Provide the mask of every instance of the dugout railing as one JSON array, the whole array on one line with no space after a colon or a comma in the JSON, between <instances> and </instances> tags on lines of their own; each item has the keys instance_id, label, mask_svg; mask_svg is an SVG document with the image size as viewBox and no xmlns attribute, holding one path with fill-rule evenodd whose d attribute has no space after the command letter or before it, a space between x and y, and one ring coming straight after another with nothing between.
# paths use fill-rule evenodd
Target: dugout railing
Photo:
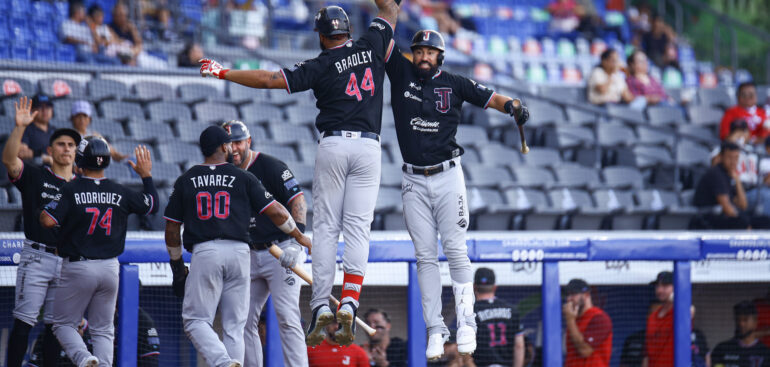
<instances>
[{"instance_id":1,"label":"dugout railing","mask_svg":"<svg viewBox=\"0 0 770 367\"><path fill-rule=\"evenodd\" d=\"M541 270L531 286L540 287L542 366L561 366L563 362L562 286L566 283L564 276L560 277L560 264L585 264L589 262L621 263L640 262L642 271L648 262L673 262L674 294L674 329L675 367L691 366L691 316L693 267L704 261L721 261L726 269L735 269L735 273L745 272L745 281L767 283L770 271L767 254L770 249L770 232L574 232L543 232L505 233L475 232L468 235L468 253L473 263L536 263ZM120 258L121 268L116 335L117 343L117 366L136 366L137 321L140 293L140 269L151 274L145 274L144 287L170 285L170 272L162 233L134 232L128 235L125 252ZM392 268L406 272L406 331L410 366L426 366L425 352L426 338L413 247L405 232L376 232L372 236L369 260L371 269L378 263L404 263L404 267ZM22 233L2 233L0 237L0 278L11 291L23 238ZM266 346L266 366L283 366L280 343L272 342ZM268 299L266 318L268 340L279 341L277 322ZM186 356L180 358L173 365L196 365L195 350L188 347ZM171 298L168 308L181 326L181 300ZM716 282L742 282L734 277L714 272ZM517 275L498 272L498 278L509 277L508 282L513 285L517 284ZM0 300L9 315L12 299ZM339 262L345 243L340 242L338 257ZM762 265L758 267L744 266L749 262ZM185 251L184 258L188 263L190 254ZM176 345L177 351L186 349ZM361 297L367 298L366 289ZM613 284L611 278L604 283Z\"/></svg>"}]
</instances>

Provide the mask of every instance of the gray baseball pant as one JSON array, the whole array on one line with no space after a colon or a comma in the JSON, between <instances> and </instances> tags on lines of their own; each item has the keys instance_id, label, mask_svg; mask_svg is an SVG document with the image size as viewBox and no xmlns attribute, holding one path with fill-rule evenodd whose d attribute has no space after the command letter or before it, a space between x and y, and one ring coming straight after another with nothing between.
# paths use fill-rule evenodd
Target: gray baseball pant
<instances>
[{"instance_id":1,"label":"gray baseball pant","mask_svg":"<svg viewBox=\"0 0 770 367\"><path fill-rule=\"evenodd\" d=\"M100 367L111 367L113 359L114 324L113 323L119 285L119 263L117 258L95 260L85 260L74 262L64 259L62 263L60 285L55 289L54 316L54 322L53 331L66 354L75 365L79 365L87 358L92 356L77 330L83 318L84 314L88 309L89 331L91 335L94 356L98 358Z\"/></svg>"},{"instance_id":2,"label":"gray baseball pant","mask_svg":"<svg viewBox=\"0 0 770 367\"><path fill-rule=\"evenodd\" d=\"M262 344L258 333L258 325L263 308L268 296L272 294L272 300L279 325L279 332L283 350L284 367L308 367L307 348L304 341L304 333L302 329L299 305L299 299L302 281L294 272L281 266L279 261L266 250L257 251L251 250L251 261L250 306L244 336L246 348L244 367L259 367L263 366ZM298 265L304 262L306 256L301 256L298 261ZM292 240L287 240L277 246L282 247Z\"/></svg>"},{"instance_id":3,"label":"gray baseball pant","mask_svg":"<svg viewBox=\"0 0 770 367\"><path fill-rule=\"evenodd\" d=\"M469 214L464 176L459 157L454 159L456 166L449 168L449 161L443 161L445 171L431 176L404 172L402 183L402 197L404 213L407 229L414 244L417 262L418 282L420 286L424 319L427 327L428 335L439 333L450 335L441 314L442 308L442 293L441 280L438 259L438 234L450 268L450 275L454 283L465 283L472 282L472 272L465 237L469 221ZM475 328L475 321L468 320Z\"/></svg>"},{"instance_id":4,"label":"gray baseball pant","mask_svg":"<svg viewBox=\"0 0 770 367\"><path fill-rule=\"evenodd\" d=\"M249 305L248 297L250 258L248 245L243 242L221 239L199 243L194 246L189 273L185 286L182 315L185 332L209 366L218 367L227 367L233 361L243 362L244 358L244 331ZM218 306L220 312L223 331L222 342L212 327Z\"/></svg>"},{"instance_id":5,"label":"gray baseball pant","mask_svg":"<svg viewBox=\"0 0 770 367\"><path fill-rule=\"evenodd\" d=\"M323 138L318 146L313 183L313 235L312 268L313 278L312 295L310 305L312 309L322 305L328 305L334 279L337 249L340 231L342 232L345 244L343 259L343 269L345 273L364 276L368 259L370 227L379 189L381 166L381 148L378 141L366 138L350 138L332 136Z\"/></svg>"},{"instance_id":6,"label":"gray baseball pant","mask_svg":"<svg viewBox=\"0 0 770 367\"><path fill-rule=\"evenodd\" d=\"M13 314L15 318L31 326L36 325L41 306L45 305L43 316L44 321L47 325L53 322L53 309L54 289L58 285L62 263L62 257L40 250L36 250L30 247L30 242L25 239L25 244L20 253L20 260L17 270L15 293L15 303Z\"/></svg>"}]
</instances>

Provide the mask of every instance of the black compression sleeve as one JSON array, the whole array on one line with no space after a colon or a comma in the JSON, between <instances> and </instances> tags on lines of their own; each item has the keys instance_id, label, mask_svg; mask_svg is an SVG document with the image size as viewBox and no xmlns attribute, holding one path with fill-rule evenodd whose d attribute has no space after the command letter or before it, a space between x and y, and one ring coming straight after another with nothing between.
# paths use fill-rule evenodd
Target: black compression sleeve
<instances>
[{"instance_id":1,"label":"black compression sleeve","mask_svg":"<svg viewBox=\"0 0 770 367\"><path fill-rule=\"evenodd\" d=\"M147 177L142 179L143 185L143 191L145 194L149 194L152 198L155 204L149 214L153 214L157 212L160 205L158 197L158 194L153 182L152 177Z\"/></svg>"}]
</instances>

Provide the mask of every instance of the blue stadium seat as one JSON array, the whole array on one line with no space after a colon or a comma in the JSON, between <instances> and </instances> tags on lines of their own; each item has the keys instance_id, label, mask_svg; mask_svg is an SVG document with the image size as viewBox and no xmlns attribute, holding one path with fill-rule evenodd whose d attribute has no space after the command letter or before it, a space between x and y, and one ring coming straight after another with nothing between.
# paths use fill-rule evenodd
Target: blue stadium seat
<instances>
[{"instance_id":1,"label":"blue stadium seat","mask_svg":"<svg viewBox=\"0 0 770 367\"><path fill-rule=\"evenodd\" d=\"M561 165L562 159L559 153L556 149L540 147L532 150L527 154L522 156L525 165L531 166L542 167L555 167Z\"/></svg>"},{"instance_id":2,"label":"blue stadium seat","mask_svg":"<svg viewBox=\"0 0 770 367\"><path fill-rule=\"evenodd\" d=\"M313 164L304 164L296 162L288 166L290 170L291 170L300 186L303 187L310 187L312 184L315 169Z\"/></svg>"},{"instance_id":3,"label":"blue stadium seat","mask_svg":"<svg viewBox=\"0 0 770 367\"><path fill-rule=\"evenodd\" d=\"M32 57L32 51L30 47L29 47L27 43L13 42L10 44L9 55L11 59L22 60L30 60Z\"/></svg>"},{"instance_id":4,"label":"blue stadium seat","mask_svg":"<svg viewBox=\"0 0 770 367\"><path fill-rule=\"evenodd\" d=\"M574 209L577 209L577 213L572 215L569 229L588 230L596 230L601 228L603 223L604 218L611 213L608 209L595 206L591 197L585 190L570 189L566 190L560 189L555 189L548 192L549 197L555 208L565 211L569 211L573 208L570 206L565 207L564 204L568 203L575 206ZM569 194L569 198L564 197Z\"/></svg>"},{"instance_id":5,"label":"blue stadium seat","mask_svg":"<svg viewBox=\"0 0 770 367\"><path fill-rule=\"evenodd\" d=\"M552 173L548 169L534 166L519 166L513 165L511 167L515 180L517 186L541 188L550 188L556 181Z\"/></svg>"},{"instance_id":6,"label":"blue stadium seat","mask_svg":"<svg viewBox=\"0 0 770 367\"><path fill-rule=\"evenodd\" d=\"M245 123L248 129L252 139L252 144L259 143L268 142L271 140L267 131L266 128L259 124L253 123Z\"/></svg>"},{"instance_id":7,"label":"blue stadium seat","mask_svg":"<svg viewBox=\"0 0 770 367\"><path fill-rule=\"evenodd\" d=\"M45 43L35 42L33 48L33 59L37 61L53 62L56 61L55 54L55 43Z\"/></svg>"},{"instance_id":8,"label":"blue stadium seat","mask_svg":"<svg viewBox=\"0 0 770 367\"><path fill-rule=\"evenodd\" d=\"M2 77L0 80L0 87L2 87L2 93L7 96L9 95L13 95L13 93L9 94L9 92L15 90L17 85L20 89L20 95L32 96L36 93L36 89L34 84L30 81L26 79L17 77L12 78L10 77Z\"/></svg>"},{"instance_id":9,"label":"blue stadium seat","mask_svg":"<svg viewBox=\"0 0 770 367\"><path fill-rule=\"evenodd\" d=\"M464 168L467 173L466 177L466 181L469 186L486 187L500 187L502 188L511 186L512 182L512 177L507 168L498 166L470 165L464 165Z\"/></svg>"},{"instance_id":10,"label":"blue stadium seat","mask_svg":"<svg viewBox=\"0 0 770 367\"><path fill-rule=\"evenodd\" d=\"M90 128L105 137L110 141L115 141L121 139L125 139L125 133L122 125L116 121L94 117L91 123ZM128 153L124 152L120 152L123 153Z\"/></svg>"},{"instance_id":11,"label":"blue stadium seat","mask_svg":"<svg viewBox=\"0 0 770 367\"><path fill-rule=\"evenodd\" d=\"M642 169L659 166L663 166L667 167L672 165L674 161L669 151L660 147L642 146L638 146L634 148L634 153L636 157L636 166Z\"/></svg>"},{"instance_id":12,"label":"blue stadium seat","mask_svg":"<svg viewBox=\"0 0 770 367\"><path fill-rule=\"evenodd\" d=\"M728 92L726 87L719 87L711 89L699 89L698 94L701 105L708 106L714 106L726 109L732 106L734 103L733 99Z\"/></svg>"},{"instance_id":13,"label":"blue stadium seat","mask_svg":"<svg viewBox=\"0 0 770 367\"><path fill-rule=\"evenodd\" d=\"M286 144L302 142L311 142L315 139L308 125L291 125L284 122L278 122L276 123L268 124L267 126L270 132L272 139L275 143Z\"/></svg>"},{"instance_id":14,"label":"blue stadium seat","mask_svg":"<svg viewBox=\"0 0 770 367\"><path fill-rule=\"evenodd\" d=\"M36 42L45 43L58 43L59 41L55 31L51 28L50 19L45 20L38 20L33 22L32 29L34 37ZM35 3L40 3L43 1L39 1Z\"/></svg>"},{"instance_id":15,"label":"blue stadium seat","mask_svg":"<svg viewBox=\"0 0 770 367\"><path fill-rule=\"evenodd\" d=\"M488 142L488 137L486 131L483 127L470 125L459 125L457 128L457 132L455 137L458 144L466 148L470 146L478 147L486 145Z\"/></svg>"},{"instance_id":16,"label":"blue stadium seat","mask_svg":"<svg viewBox=\"0 0 770 367\"><path fill-rule=\"evenodd\" d=\"M237 104L250 103L252 102L257 103L268 103L269 93L267 89L259 89L248 87L235 83L228 83L228 95L230 100Z\"/></svg>"},{"instance_id":17,"label":"blue stadium seat","mask_svg":"<svg viewBox=\"0 0 770 367\"><path fill-rule=\"evenodd\" d=\"M697 105L688 107L688 114L690 118L690 123L698 125L717 126L720 124L723 113L720 109L708 106L701 106Z\"/></svg>"},{"instance_id":18,"label":"blue stadium seat","mask_svg":"<svg viewBox=\"0 0 770 367\"><path fill-rule=\"evenodd\" d=\"M301 161L308 164L314 164L316 156L318 144L314 142L312 143L302 143L298 144L298 151L300 155ZM383 156L387 156L387 149L384 148L382 154Z\"/></svg>"},{"instance_id":19,"label":"blue stadium seat","mask_svg":"<svg viewBox=\"0 0 770 367\"><path fill-rule=\"evenodd\" d=\"M616 230L636 230L643 229L643 222L648 212L638 207L634 201L633 193L630 191L609 189L611 190L600 190L594 191L592 196L598 208L613 213L611 220L611 229Z\"/></svg>"},{"instance_id":20,"label":"blue stadium seat","mask_svg":"<svg viewBox=\"0 0 770 367\"><path fill-rule=\"evenodd\" d=\"M575 188L573 187L593 188L601 185L601 181L597 170L580 166L558 166L553 168L558 184L561 186Z\"/></svg>"},{"instance_id":21,"label":"blue stadium seat","mask_svg":"<svg viewBox=\"0 0 770 367\"><path fill-rule=\"evenodd\" d=\"M521 154L517 151L509 147L498 144L487 144L477 147L482 161L486 166L509 166L507 165L516 166L522 162Z\"/></svg>"},{"instance_id":22,"label":"blue stadium seat","mask_svg":"<svg viewBox=\"0 0 770 367\"><path fill-rule=\"evenodd\" d=\"M81 83L75 80L62 78L46 78L38 81L39 87L39 91L44 94L54 97L66 97L78 99L85 99L85 90Z\"/></svg>"},{"instance_id":23,"label":"blue stadium seat","mask_svg":"<svg viewBox=\"0 0 770 367\"><path fill-rule=\"evenodd\" d=\"M686 123L686 119L680 108L671 106L653 106L647 108L647 114L650 124L655 126L662 125L680 125Z\"/></svg>"},{"instance_id":24,"label":"blue stadium seat","mask_svg":"<svg viewBox=\"0 0 770 367\"><path fill-rule=\"evenodd\" d=\"M149 115L150 119L157 121L174 121L178 123L181 122L188 122L192 120L192 115L190 110L185 104L176 102L155 102L149 104L147 107L147 111Z\"/></svg>"},{"instance_id":25,"label":"blue stadium seat","mask_svg":"<svg viewBox=\"0 0 770 367\"><path fill-rule=\"evenodd\" d=\"M188 162L196 164L203 161L202 153L197 145L174 141L159 144L158 149L161 160L165 162L176 163L183 163Z\"/></svg>"},{"instance_id":26,"label":"blue stadium seat","mask_svg":"<svg viewBox=\"0 0 770 367\"><path fill-rule=\"evenodd\" d=\"M471 229L487 231L497 231L508 230L510 226L512 213L517 209L506 203L505 199L501 193L495 189L473 188L469 190L469 209L471 213Z\"/></svg>"},{"instance_id":27,"label":"blue stadium seat","mask_svg":"<svg viewBox=\"0 0 770 367\"><path fill-rule=\"evenodd\" d=\"M241 116L245 122L262 122L285 123L285 120L283 112L280 108L270 104L254 102L256 103L245 104L240 107Z\"/></svg>"},{"instance_id":28,"label":"blue stadium seat","mask_svg":"<svg viewBox=\"0 0 770 367\"><path fill-rule=\"evenodd\" d=\"M52 100L54 113L53 116L54 119L63 120L69 121L71 114L71 106L75 99L62 98L64 99L56 99Z\"/></svg>"},{"instance_id":29,"label":"blue stadium seat","mask_svg":"<svg viewBox=\"0 0 770 367\"><path fill-rule=\"evenodd\" d=\"M285 161L300 161L296 151L290 146L274 144L272 143L262 142L264 143L254 144L256 151L260 151L278 158L279 159Z\"/></svg>"},{"instance_id":30,"label":"blue stadium seat","mask_svg":"<svg viewBox=\"0 0 770 367\"><path fill-rule=\"evenodd\" d=\"M137 140L147 142L154 142L158 144L162 144L165 142L174 140L174 135L169 125L161 122L155 122L140 120L136 120L128 123L128 128L131 133L131 137Z\"/></svg>"},{"instance_id":31,"label":"blue stadium seat","mask_svg":"<svg viewBox=\"0 0 770 367\"><path fill-rule=\"evenodd\" d=\"M537 127L551 125L560 125L566 120L562 108L555 104L535 99L533 99L525 102L530 112L531 117L528 123ZM560 97L552 96L549 94L543 94L557 99Z\"/></svg>"},{"instance_id":32,"label":"blue stadium seat","mask_svg":"<svg viewBox=\"0 0 770 367\"><path fill-rule=\"evenodd\" d=\"M29 21L25 18L10 18L9 23L9 30L13 40L19 43L25 43L33 41L33 34L31 30L28 25Z\"/></svg>"},{"instance_id":33,"label":"blue stadium seat","mask_svg":"<svg viewBox=\"0 0 770 367\"><path fill-rule=\"evenodd\" d=\"M144 113L139 104L129 102L117 101L113 101L109 100L101 103L99 106L101 112L101 116L107 118L117 120L128 120L129 118L136 117L144 118Z\"/></svg>"},{"instance_id":34,"label":"blue stadium seat","mask_svg":"<svg viewBox=\"0 0 770 367\"><path fill-rule=\"evenodd\" d=\"M140 180L138 175L129 167L127 163L115 163L109 165L105 170L105 176L110 179L122 184L135 183L139 183Z\"/></svg>"},{"instance_id":35,"label":"blue stadium seat","mask_svg":"<svg viewBox=\"0 0 770 367\"><path fill-rule=\"evenodd\" d=\"M111 142L112 147L116 149L118 152L132 156L135 150L138 145L144 145L149 149L154 160L160 160L159 157L158 151L152 146L140 141L129 139L122 140L117 140Z\"/></svg>"},{"instance_id":36,"label":"blue stadium seat","mask_svg":"<svg viewBox=\"0 0 770 367\"><path fill-rule=\"evenodd\" d=\"M58 44L56 47L56 60L60 62L67 62L74 63L76 60L76 54L74 46L66 44Z\"/></svg>"},{"instance_id":37,"label":"blue stadium seat","mask_svg":"<svg viewBox=\"0 0 770 367\"><path fill-rule=\"evenodd\" d=\"M153 164L153 168L152 172L153 176L153 181L156 182L162 186L171 186L182 173L180 166L176 163L172 163L159 161L155 161Z\"/></svg>"},{"instance_id":38,"label":"blue stadium seat","mask_svg":"<svg viewBox=\"0 0 770 367\"><path fill-rule=\"evenodd\" d=\"M644 185L644 180L640 171L634 167L626 167L617 166L613 167L607 167L602 170L602 174L605 183L609 188L618 189L625 189L629 188L638 189L642 189Z\"/></svg>"},{"instance_id":39,"label":"blue stadium seat","mask_svg":"<svg viewBox=\"0 0 770 367\"><path fill-rule=\"evenodd\" d=\"M616 124L599 124L597 127L597 143L601 146L605 147L628 146L634 145L637 141L637 138L634 132L634 130L624 125Z\"/></svg>"},{"instance_id":40,"label":"blue stadium seat","mask_svg":"<svg viewBox=\"0 0 770 367\"><path fill-rule=\"evenodd\" d=\"M122 82L116 80L104 79L93 79L87 82L86 86L90 99L96 101L100 101L108 99L120 99L129 95L128 86Z\"/></svg>"},{"instance_id":41,"label":"blue stadium seat","mask_svg":"<svg viewBox=\"0 0 770 367\"><path fill-rule=\"evenodd\" d=\"M190 143L198 144L200 135L202 131L211 124L186 120L188 121L176 122L176 129L179 134L179 140L183 142Z\"/></svg>"},{"instance_id":42,"label":"blue stadium seat","mask_svg":"<svg viewBox=\"0 0 770 367\"><path fill-rule=\"evenodd\" d=\"M209 84L197 83L185 83L178 86L178 92L180 99L186 102L191 102L218 98L221 97L221 93L217 89L217 88Z\"/></svg>"},{"instance_id":43,"label":"blue stadium seat","mask_svg":"<svg viewBox=\"0 0 770 367\"><path fill-rule=\"evenodd\" d=\"M213 122L218 123L235 119L239 119L238 112L234 106L228 104L213 102L204 102L196 104L193 108L194 113L197 121L202 122Z\"/></svg>"},{"instance_id":44,"label":"blue stadium seat","mask_svg":"<svg viewBox=\"0 0 770 367\"><path fill-rule=\"evenodd\" d=\"M132 86L134 96L141 101L166 100L174 99L174 92L172 87L166 83L150 81L139 81Z\"/></svg>"},{"instance_id":45,"label":"blue stadium seat","mask_svg":"<svg viewBox=\"0 0 770 367\"><path fill-rule=\"evenodd\" d=\"M319 112L318 109L313 106L294 106L286 109L286 113L288 121L293 124L301 124L314 123L317 116Z\"/></svg>"},{"instance_id":46,"label":"blue stadium seat","mask_svg":"<svg viewBox=\"0 0 770 367\"><path fill-rule=\"evenodd\" d=\"M27 0L9 0L11 1L5 0L10 3L10 16L26 17L30 15L32 11L31 1Z\"/></svg>"},{"instance_id":47,"label":"blue stadium seat","mask_svg":"<svg viewBox=\"0 0 770 367\"><path fill-rule=\"evenodd\" d=\"M637 134L639 138L639 143L649 145L662 145L669 148L673 148L675 141L675 134L669 129L663 129L660 127L639 127L637 130Z\"/></svg>"}]
</instances>

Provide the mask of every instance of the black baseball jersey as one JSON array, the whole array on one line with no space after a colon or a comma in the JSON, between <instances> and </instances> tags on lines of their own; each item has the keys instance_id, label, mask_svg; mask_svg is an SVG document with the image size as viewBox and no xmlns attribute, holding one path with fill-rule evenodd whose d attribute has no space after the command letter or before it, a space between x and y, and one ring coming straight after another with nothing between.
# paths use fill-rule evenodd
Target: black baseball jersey
<instances>
[{"instance_id":1,"label":"black baseball jersey","mask_svg":"<svg viewBox=\"0 0 770 367\"><path fill-rule=\"evenodd\" d=\"M287 165L282 161L272 156L263 153L257 152L256 156L249 166L247 170L259 179L267 191L272 194L276 201L289 208L289 203L297 197L303 194L298 182L294 175ZM276 227L274 223L267 217L263 215L252 216L249 228L251 241L253 243L267 243L276 240L282 240L288 238L288 235Z\"/></svg>"},{"instance_id":2,"label":"black baseball jersey","mask_svg":"<svg viewBox=\"0 0 770 367\"><path fill-rule=\"evenodd\" d=\"M474 354L474 360L477 366L487 366L492 364L511 365L513 361L513 352L516 334L522 330L516 307L498 298L490 300L475 301L474 310L476 314L477 332L477 348Z\"/></svg>"},{"instance_id":3,"label":"black baseball jersey","mask_svg":"<svg viewBox=\"0 0 770 367\"><path fill-rule=\"evenodd\" d=\"M429 79L421 79L410 61L402 55L396 45L386 66L387 73L391 83L391 101L396 127L397 137L404 162L419 166L431 166L463 154L465 150L454 140L458 125L461 120L461 107L465 101L480 107L486 108L494 95L494 91L470 79L441 70Z\"/></svg>"},{"instance_id":4,"label":"black baseball jersey","mask_svg":"<svg viewBox=\"0 0 770 367\"><path fill-rule=\"evenodd\" d=\"M64 177L57 176L48 166L40 166L24 163L21 172L17 178L9 177L12 183L20 190L22 197L22 207L25 237L29 240L47 245L54 246L57 244L57 238L58 229L54 228L50 229L42 227L39 220L40 211L44 208L47 203L58 198L60 194L60 188L67 182Z\"/></svg>"},{"instance_id":5,"label":"black baseball jersey","mask_svg":"<svg viewBox=\"0 0 770 367\"><path fill-rule=\"evenodd\" d=\"M380 133L383 101L383 87L386 63L390 53L390 42L393 37L393 27L383 18L375 18L366 32L356 41L351 40L337 47L323 50L316 58L301 62L290 68L286 68L281 71L285 80L288 93L294 93L312 89L317 100L316 106L320 111L316 119L316 126L320 132L327 131L344 130Z\"/></svg>"},{"instance_id":6,"label":"black baseball jersey","mask_svg":"<svg viewBox=\"0 0 770 367\"><path fill-rule=\"evenodd\" d=\"M276 202L254 175L229 163L213 165L195 165L177 179L163 217L171 221L185 224L183 243L186 249L191 252L195 244L217 239L227 239L249 243L249 221L254 212L261 213Z\"/></svg>"},{"instance_id":7,"label":"black baseball jersey","mask_svg":"<svg viewBox=\"0 0 770 367\"><path fill-rule=\"evenodd\" d=\"M157 212L157 193L150 178L143 179L144 192L133 191L107 178L98 179L82 176L62 185L60 198L48 203L44 211L61 226L58 242L59 254L64 257L71 256L82 256L89 259L105 259L119 256L124 251L128 215L132 213L145 215Z\"/></svg>"},{"instance_id":8,"label":"black baseball jersey","mask_svg":"<svg viewBox=\"0 0 770 367\"><path fill-rule=\"evenodd\" d=\"M770 367L770 349L758 340L753 345L747 346L742 345L738 339L731 339L717 345L711 353L712 366L717 367Z\"/></svg>"}]
</instances>

